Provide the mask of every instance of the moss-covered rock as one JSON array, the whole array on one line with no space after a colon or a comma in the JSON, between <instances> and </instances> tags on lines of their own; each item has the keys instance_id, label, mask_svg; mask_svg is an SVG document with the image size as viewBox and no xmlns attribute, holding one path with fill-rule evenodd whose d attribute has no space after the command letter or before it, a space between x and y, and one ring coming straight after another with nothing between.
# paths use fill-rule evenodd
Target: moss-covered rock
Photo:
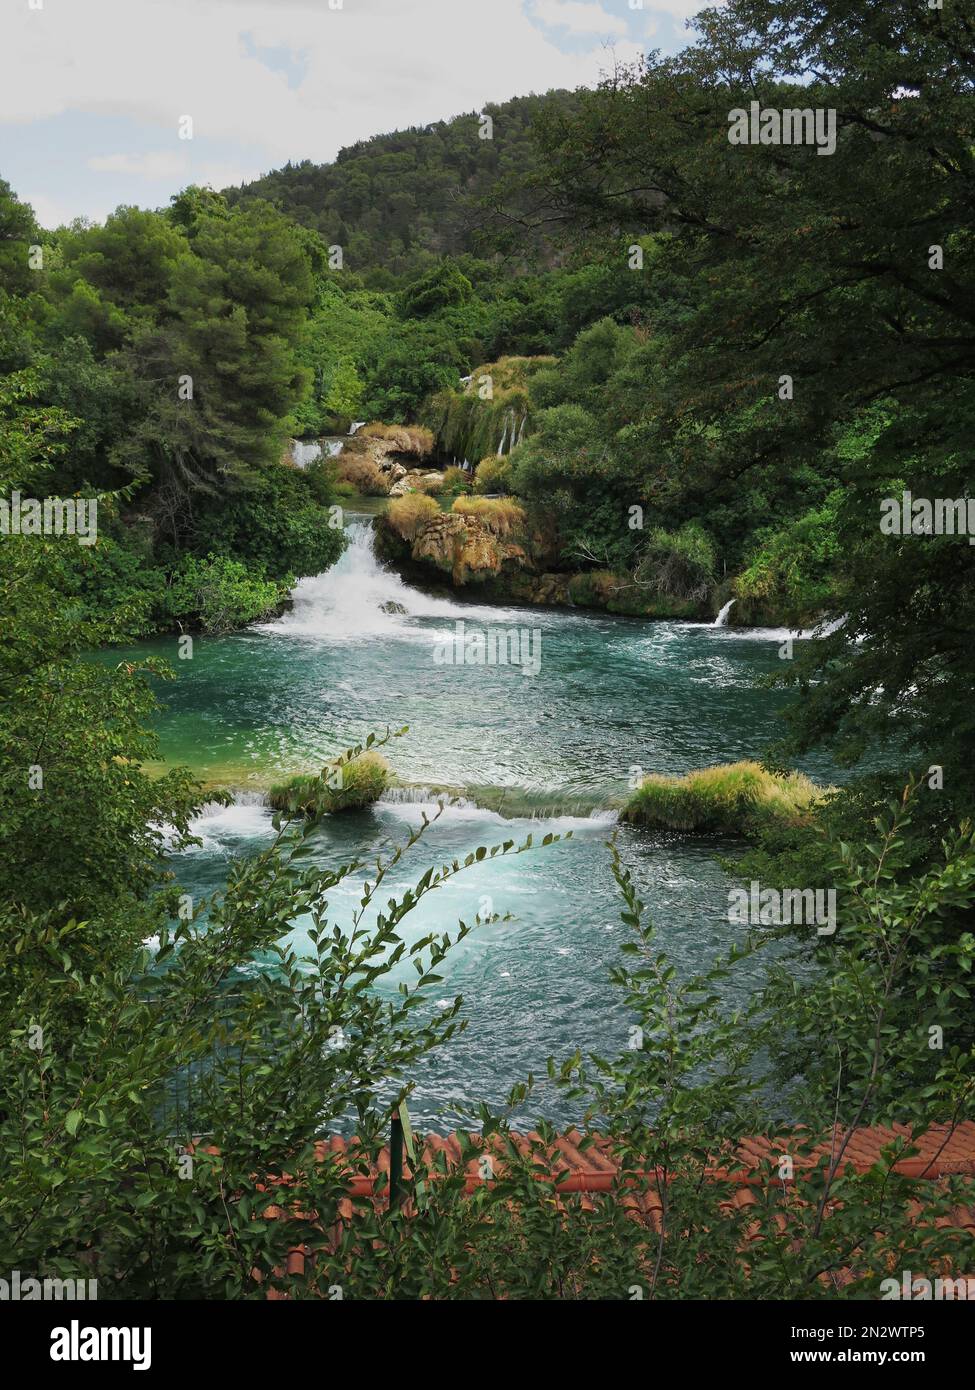
<instances>
[{"instance_id":1,"label":"moss-covered rock","mask_svg":"<svg viewBox=\"0 0 975 1390\"><path fill-rule=\"evenodd\" d=\"M813 806L830 790L821 788L801 773L774 774L751 760L693 771L681 778L652 774L633 792L621 811L621 819L641 826L679 831L746 836L771 823L794 825L805 823Z\"/></svg>"},{"instance_id":2,"label":"moss-covered rock","mask_svg":"<svg viewBox=\"0 0 975 1390\"><path fill-rule=\"evenodd\" d=\"M339 762L323 769L319 775L298 775L270 788L268 798L271 807L294 818L305 816L317 817L321 815L360 809L377 801L390 784L391 772L388 763L377 751L369 750L346 762Z\"/></svg>"}]
</instances>

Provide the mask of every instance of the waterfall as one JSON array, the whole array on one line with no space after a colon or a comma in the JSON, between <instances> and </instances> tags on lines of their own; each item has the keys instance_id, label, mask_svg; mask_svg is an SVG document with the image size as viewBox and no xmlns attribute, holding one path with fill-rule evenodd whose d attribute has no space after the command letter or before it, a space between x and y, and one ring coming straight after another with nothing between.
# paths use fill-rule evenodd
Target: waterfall
<instances>
[{"instance_id":1,"label":"waterfall","mask_svg":"<svg viewBox=\"0 0 975 1390\"><path fill-rule=\"evenodd\" d=\"M433 642L439 636L434 628L418 626L411 619L441 619L453 624L456 618L500 622L514 615L508 610L433 597L407 585L398 574L380 562L374 553L372 519L349 515L346 528L348 544L334 567L317 576L301 580L292 593L292 609L273 622L255 625L259 630L283 636L346 641L371 640L381 636ZM383 612L383 605L398 605L401 611Z\"/></svg>"},{"instance_id":2,"label":"waterfall","mask_svg":"<svg viewBox=\"0 0 975 1390\"><path fill-rule=\"evenodd\" d=\"M508 423L507 415L506 414L501 440L497 452L497 457L502 457L504 453L505 445L507 437Z\"/></svg>"},{"instance_id":3,"label":"waterfall","mask_svg":"<svg viewBox=\"0 0 975 1390\"><path fill-rule=\"evenodd\" d=\"M349 437L354 436L360 428L361 428L367 423L364 421L359 421L357 422L351 422L349 430Z\"/></svg>"},{"instance_id":4,"label":"waterfall","mask_svg":"<svg viewBox=\"0 0 975 1390\"><path fill-rule=\"evenodd\" d=\"M334 457L341 453L344 446L344 439L339 437L326 437L321 439L311 440L303 440L293 439L291 451L293 461L296 467L303 469L313 462L322 457L323 453L328 457Z\"/></svg>"},{"instance_id":5,"label":"waterfall","mask_svg":"<svg viewBox=\"0 0 975 1390\"><path fill-rule=\"evenodd\" d=\"M299 468L306 468L308 464L319 458L322 452L322 445L318 440L306 441L293 439L291 452L294 464Z\"/></svg>"},{"instance_id":6,"label":"waterfall","mask_svg":"<svg viewBox=\"0 0 975 1390\"><path fill-rule=\"evenodd\" d=\"M728 626L728 615L732 606L733 606L736 600L731 599L723 606L711 626L719 627Z\"/></svg>"}]
</instances>

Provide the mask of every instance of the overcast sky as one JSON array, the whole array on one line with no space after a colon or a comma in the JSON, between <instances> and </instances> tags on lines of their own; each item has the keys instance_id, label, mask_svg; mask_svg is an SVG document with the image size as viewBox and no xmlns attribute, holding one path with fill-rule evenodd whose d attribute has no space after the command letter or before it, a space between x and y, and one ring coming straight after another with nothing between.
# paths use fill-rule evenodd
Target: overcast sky
<instances>
[{"instance_id":1,"label":"overcast sky","mask_svg":"<svg viewBox=\"0 0 975 1390\"><path fill-rule=\"evenodd\" d=\"M50 228L80 215L100 220L122 202L157 208L188 183L236 184L293 160L329 161L343 145L383 132L453 116L517 95L596 83L601 71L653 47L672 53L686 41L685 20L702 6L696 0L524 0L0 0L0 173ZM180 118L193 117L193 140L179 139Z\"/></svg>"}]
</instances>

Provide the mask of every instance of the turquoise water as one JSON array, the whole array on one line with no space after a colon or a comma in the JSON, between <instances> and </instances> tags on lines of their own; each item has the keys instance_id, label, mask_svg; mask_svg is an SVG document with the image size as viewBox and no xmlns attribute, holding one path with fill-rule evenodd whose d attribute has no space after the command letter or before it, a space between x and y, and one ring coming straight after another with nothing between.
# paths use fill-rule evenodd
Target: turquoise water
<instances>
[{"instance_id":1,"label":"turquoise water","mask_svg":"<svg viewBox=\"0 0 975 1390\"><path fill-rule=\"evenodd\" d=\"M221 889L229 855L253 853L273 834L259 790L276 776L317 766L370 732L409 724L410 733L384 750L407 787L366 812L326 819L313 840L317 862L333 864L392 848L436 805L429 786L458 788L460 795L398 867L390 891L397 896L429 866L503 840L573 830L572 839L528 855L482 864L432 893L408 921L411 939L488 911L512 914L513 920L479 928L447 959L431 1008L463 994L467 1030L419 1072L411 1112L418 1123L449 1127L453 1101L500 1103L513 1083L578 1050L617 1053L626 1047L629 1021L606 977L624 935L606 841L614 830L612 804L625 794L632 768L678 774L698 766L758 755L774 733L781 695L756 686L759 677L778 668L782 634L624 619L554 610L488 608L419 592L376 564L367 525L353 523L350 547L334 571L299 585L291 612L277 622L224 639L196 640L192 661L181 661L159 729L165 756L240 791L236 805L208 810L194 828L204 842L177 859L178 879L196 897ZM730 881L714 859L731 845L622 827L619 846L668 950L681 970L700 968L727 949L743 929L726 922ZM433 655L462 619L470 630L524 629L540 664L534 677L515 666L439 665ZM574 1118L559 1095L542 1091L520 1123L542 1114L560 1123ZM358 884L348 881L331 900L338 916L350 915L359 898ZM740 995L757 988L759 965L748 963L733 989ZM175 641L152 643L153 649L174 659ZM292 938L300 949L307 925L297 921ZM406 612L382 611L392 601Z\"/></svg>"}]
</instances>

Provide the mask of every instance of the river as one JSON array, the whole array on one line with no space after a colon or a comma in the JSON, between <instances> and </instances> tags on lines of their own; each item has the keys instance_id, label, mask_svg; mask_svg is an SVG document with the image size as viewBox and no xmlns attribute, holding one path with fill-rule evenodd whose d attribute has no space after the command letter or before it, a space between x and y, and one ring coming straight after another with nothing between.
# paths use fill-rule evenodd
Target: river
<instances>
[{"instance_id":1,"label":"river","mask_svg":"<svg viewBox=\"0 0 975 1390\"><path fill-rule=\"evenodd\" d=\"M312 841L318 862L337 864L354 852L375 856L436 808L432 785L459 792L418 846L402 861L389 888L399 894L428 867L498 841L572 830L572 838L531 854L482 864L431 894L409 921L410 938L472 920L488 896L493 910L513 919L477 929L446 961L432 1008L463 994L468 1029L420 1071L410 1111L419 1125L450 1129L456 1101L500 1103L513 1083L578 1049L614 1053L627 1047L629 1019L607 977L624 936L606 842L615 829L612 807L624 794L633 769L680 774L698 766L758 756L775 732L782 695L756 684L779 663L780 632L620 618L579 611L490 607L422 592L376 562L369 518L351 516L348 548L332 571L297 585L292 609L278 620L225 638L196 639L192 660L177 661L175 638L144 644L178 668L158 725L165 760L189 764L202 779L237 789L235 805L209 808L193 827L203 842L176 859L178 880L195 897L221 889L229 855L252 853L273 834L261 790L277 777L318 766L368 733L409 725L409 733L384 750L404 786L365 812L326 818ZM729 880L714 856L734 852L731 844L622 827L619 844L667 949L681 970L701 968L744 930L727 922ZM470 630L527 630L539 644L539 673L530 676L515 665L444 665L433 658L461 619ZM561 1124L577 1118L558 1094L542 1090L521 1123L541 1114ZM346 881L332 903L344 917L359 901L359 882ZM759 985L760 966L752 961L739 969L736 990L747 993ZM300 949L307 924L297 922L292 937ZM812 761L804 769L825 777L830 771Z\"/></svg>"}]
</instances>

